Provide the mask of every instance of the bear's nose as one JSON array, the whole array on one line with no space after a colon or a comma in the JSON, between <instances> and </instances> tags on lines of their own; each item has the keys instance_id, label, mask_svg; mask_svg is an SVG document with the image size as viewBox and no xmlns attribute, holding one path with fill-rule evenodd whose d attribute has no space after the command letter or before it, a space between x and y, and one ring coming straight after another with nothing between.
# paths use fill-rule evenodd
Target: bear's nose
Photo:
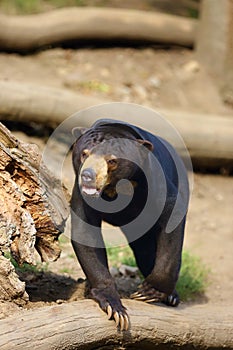
<instances>
[{"instance_id":1,"label":"bear's nose","mask_svg":"<svg viewBox=\"0 0 233 350\"><path fill-rule=\"evenodd\" d=\"M96 176L95 171L91 168L86 168L88 169L84 169L82 172L81 177L83 182L93 182L95 180Z\"/></svg>"}]
</instances>

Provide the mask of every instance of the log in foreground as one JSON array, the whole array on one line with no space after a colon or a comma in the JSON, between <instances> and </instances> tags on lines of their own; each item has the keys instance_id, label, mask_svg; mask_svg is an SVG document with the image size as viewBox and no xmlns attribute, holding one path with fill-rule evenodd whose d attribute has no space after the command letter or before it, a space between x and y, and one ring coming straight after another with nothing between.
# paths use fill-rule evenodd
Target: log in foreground
<instances>
[{"instance_id":1,"label":"log in foreground","mask_svg":"<svg viewBox=\"0 0 233 350\"><path fill-rule=\"evenodd\" d=\"M11 51L28 51L38 49L50 45L55 45L66 42L77 41L108 41L112 44L114 41L173 44L185 46L193 46L196 34L197 20L158 13L133 10L102 8L89 8L74 8L60 9L41 14L22 16L12 16L0 15L0 49Z\"/></svg>"},{"instance_id":2,"label":"log in foreground","mask_svg":"<svg viewBox=\"0 0 233 350\"><path fill-rule=\"evenodd\" d=\"M1 219L0 230L0 299L7 300L13 300L17 303L22 304L23 300L27 300L27 296L25 292L25 284L18 279L13 266L10 262L4 255L10 253L19 264L25 263L34 264L36 260L36 252L40 254L42 261L56 260L60 254L60 250L58 242L58 236L63 231L66 219L69 212L67 202L64 198L68 198L65 188L62 188L59 181L51 174L41 162L41 158L35 145L25 144L16 139L4 125L0 123L0 215Z\"/></svg>"},{"instance_id":3,"label":"log in foreground","mask_svg":"<svg viewBox=\"0 0 233 350\"><path fill-rule=\"evenodd\" d=\"M74 113L88 107L109 102L109 101L74 93L67 90L9 81L0 81L0 117L4 119L28 122L33 121L56 127ZM200 114L192 113L187 111L161 110L155 110L163 115L169 122L171 122L183 138L196 168L215 169L223 168L227 171L232 171L233 167L233 120L232 116ZM142 122L138 125L156 134L158 133L158 125L152 120L147 120L142 117ZM80 126L88 127L95 121L94 117L87 112L82 114L79 118ZM135 124L135 120L129 118L121 115L121 119ZM172 138L168 140L177 148L179 147ZM166 137L166 130L161 130L161 135ZM109 114L100 117L114 118Z\"/></svg>"},{"instance_id":4,"label":"log in foreground","mask_svg":"<svg viewBox=\"0 0 233 350\"><path fill-rule=\"evenodd\" d=\"M163 344L163 349L186 348L204 349L208 348L215 349L233 349L232 335L233 311L232 305L228 308L214 305L181 306L177 309L146 304L138 301L124 300L126 306L130 315L131 325L129 331L125 332L117 331L115 323L109 320L93 300L84 300L56 306L50 306L23 312L0 321L0 350L7 350L11 349L18 350L34 348L38 350L63 349L111 349L121 348L156 349Z\"/></svg>"}]
</instances>

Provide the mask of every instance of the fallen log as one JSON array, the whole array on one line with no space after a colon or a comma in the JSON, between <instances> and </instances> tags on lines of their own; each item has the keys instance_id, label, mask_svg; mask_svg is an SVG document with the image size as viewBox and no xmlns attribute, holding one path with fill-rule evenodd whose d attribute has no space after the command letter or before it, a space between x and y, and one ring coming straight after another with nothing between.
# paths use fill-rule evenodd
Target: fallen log
<instances>
[{"instance_id":1,"label":"fallen log","mask_svg":"<svg viewBox=\"0 0 233 350\"><path fill-rule=\"evenodd\" d=\"M11 81L0 81L0 117L2 121L5 117L8 120L26 121L27 122L33 121L49 125L55 127L61 123L67 118L78 110L81 110L94 105L106 102L106 101L76 93L70 91L65 89L61 89L50 87Z\"/></svg>"},{"instance_id":2,"label":"fallen log","mask_svg":"<svg viewBox=\"0 0 233 350\"><path fill-rule=\"evenodd\" d=\"M13 266L6 256L11 255L20 264L26 263L31 264L35 264L36 260L36 253L40 254L42 261L56 260L60 254L60 250L58 242L58 236L62 232L69 212L67 202L64 198L68 198L65 188L62 188L59 181L51 174L41 162L41 158L35 145L31 145L23 143L16 139L4 125L0 123L0 216L1 220L0 229L0 300L13 300L19 304L27 300L27 296L24 283L20 281L16 273Z\"/></svg>"},{"instance_id":3,"label":"fallen log","mask_svg":"<svg viewBox=\"0 0 233 350\"><path fill-rule=\"evenodd\" d=\"M125 332L117 331L115 323L108 319L93 300L84 300L56 306L45 307L19 313L0 321L0 350L7 350L11 349L18 350L34 348L38 350L63 349L114 349L126 348L135 349L156 349L163 344L163 349L183 348L208 349L233 349L232 335L233 307L224 307L212 305L181 306L177 309L146 304L138 301L124 300L126 306L130 315L131 325L129 331Z\"/></svg>"},{"instance_id":4,"label":"fallen log","mask_svg":"<svg viewBox=\"0 0 233 350\"><path fill-rule=\"evenodd\" d=\"M148 43L160 43L181 45L189 47L193 46L196 34L197 20L159 13L133 10L105 8L89 8L70 8L60 9L41 14L22 16L12 16L0 15L0 49L10 51L28 51L38 49L46 46L75 41L107 41L112 45L114 41Z\"/></svg>"},{"instance_id":5,"label":"fallen log","mask_svg":"<svg viewBox=\"0 0 233 350\"><path fill-rule=\"evenodd\" d=\"M0 81L0 113L1 119L14 120L27 122L34 121L55 127L61 123L74 113L83 109L108 102L108 101L74 93L67 90L22 83L6 81ZM231 172L233 168L233 120L232 116L211 115L184 111L164 110L155 110L160 113L176 128L183 138L192 159L195 168L202 168L216 170L221 168L227 172ZM87 111L79 116L78 122L85 127L90 126L98 116L119 119L119 114L125 121L136 123L140 126L154 133L158 133L158 125L152 118L143 118L140 122L140 116L136 119L127 115L120 111L119 107L113 109L110 105L108 114L105 106L105 114L103 114L103 108L99 107L101 110L99 114L94 114ZM165 137L179 150L179 145L172 135L167 135L166 127L162 126L159 134Z\"/></svg>"},{"instance_id":6,"label":"fallen log","mask_svg":"<svg viewBox=\"0 0 233 350\"><path fill-rule=\"evenodd\" d=\"M163 110L158 111L172 123L179 132L182 137L187 148L190 154L194 169L199 170L212 170L219 171L223 174L231 174L233 170L233 120L232 116L207 114L172 110L173 111Z\"/></svg>"}]
</instances>

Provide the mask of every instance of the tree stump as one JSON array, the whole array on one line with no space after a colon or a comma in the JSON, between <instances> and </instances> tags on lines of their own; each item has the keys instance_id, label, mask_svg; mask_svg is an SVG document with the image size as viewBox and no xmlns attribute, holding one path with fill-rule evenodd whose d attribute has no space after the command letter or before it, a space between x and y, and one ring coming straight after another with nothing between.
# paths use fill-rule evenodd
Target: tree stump
<instances>
[{"instance_id":1,"label":"tree stump","mask_svg":"<svg viewBox=\"0 0 233 350\"><path fill-rule=\"evenodd\" d=\"M56 260L60 254L60 249L58 243L59 234L63 231L66 219L69 212L67 201L64 201L64 192L67 199L69 198L65 188L61 186L59 180L49 173L45 166L41 162L41 158L36 146L23 143L16 139L4 125L0 123L0 216L1 220L0 229L0 299L7 300L13 300L17 303L21 304L27 300L27 296L24 283L20 281L10 260L5 257L10 254L16 260L19 265L24 263L35 264L37 252L41 257L42 261Z\"/></svg>"}]
</instances>

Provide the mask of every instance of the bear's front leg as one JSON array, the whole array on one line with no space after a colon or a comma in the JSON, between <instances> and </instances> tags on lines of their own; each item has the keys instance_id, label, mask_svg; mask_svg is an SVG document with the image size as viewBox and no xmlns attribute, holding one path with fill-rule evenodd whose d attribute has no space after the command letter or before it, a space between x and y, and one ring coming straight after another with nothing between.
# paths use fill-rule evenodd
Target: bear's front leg
<instances>
[{"instance_id":1,"label":"bear's front leg","mask_svg":"<svg viewBox=\"0 0 233 350\"><path fill-rule=\"evenodd\" d=\"M128 330L129 326L129 319L127 314L126 309L122 304L113 279L110 273L107 265L106 250L103 248L95 248L82 245L72 240L72 244L78 259L89 282L91 287L91 295L94 300L97 301L101 309L108 314L108 319L114 319L118 328L119 325L120 330Z\"/></svg>"},{"instance_id":2,"label":"bear's front leg","mask_svg":"<svg viewBox=\"0 0 233 350\"><path fill-rule=\"evenodd\" d=\"M119 326L121 330L127 330L129 326L129 319L125 308L122 304L113 279L109 271L106 252L101 232L101 219L98 214L90 209L88 209L89 215L87 219L87 210L84 210L84 204L80 196L77 195L78 191L74 190L71 203L71 240L76 255L91 287L91 295L99 304L102 310L107 313L109 319L114 319L117 326Z\"/></svg>"}]
</instances>

